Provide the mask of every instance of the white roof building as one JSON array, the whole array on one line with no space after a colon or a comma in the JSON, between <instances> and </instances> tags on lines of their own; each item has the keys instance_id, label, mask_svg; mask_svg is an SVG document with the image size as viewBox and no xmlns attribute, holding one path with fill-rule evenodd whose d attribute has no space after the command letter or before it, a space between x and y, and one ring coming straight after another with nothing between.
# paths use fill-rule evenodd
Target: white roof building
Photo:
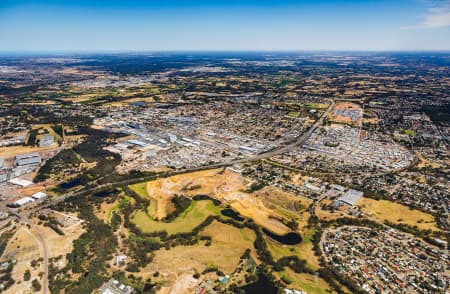
<instances>
[{"instance_id":1,"label":"white roof building","mask_svg":"<svg viewBox=\"0 0 450 294\"><path fill-rule=\"evenodd\" d=\"M338 198L339 201L349 205L352 206L363 196L363 192L357 190L351 189L349 189L345 194Z\"/></svg>"},{"instance_id":2,"label":"white roof building","mask_svg":"<svg viewBox=\"0 0 450 294\"><path fill-rule=\"evenodd\" d=\"M31 181L19 178L14 178L8 181L11 182L9 183L23 187L26 187L31 185L34 183Z\"/></svg>"},{"instance_id":3,"label":"white roof building","mask_svg":"<svg viewBox=\"0 0 450 294\"><path fill-rule=\"evenodd\" d=\"M34 202L34 199L30 197L24 197L14 202L14 204L18 206L22 206L29 203Z\"/></svg>"},{"instance_id":4,"label":"white roof building","mask_svg":"<svg viewBox=\"0 0 450 294\"><path fill-rule=\"evenodd\" d=\"M31 197L37 200L44 199L48 197L48 195L46 193L42 192L38 192L34 194Z\"/></svg>"}]
</instances>

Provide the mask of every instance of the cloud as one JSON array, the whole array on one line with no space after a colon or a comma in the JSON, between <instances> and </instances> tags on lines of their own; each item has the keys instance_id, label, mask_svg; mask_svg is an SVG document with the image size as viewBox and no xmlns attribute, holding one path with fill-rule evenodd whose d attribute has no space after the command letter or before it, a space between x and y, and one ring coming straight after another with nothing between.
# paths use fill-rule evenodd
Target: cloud
<instances>
[{"instance_id":1,"label":"cloud","mask_svg":"<svg viewBox=\"0 0 450 294\"><path fill-rule=\"evenodd\" d=\"M427 10L427 13L422 16L422 20L419 25L411 27L410 28L432 29L433 28L443 28L450 27L450 0L441 0L439 1L426 1L430 4Z\"/></svg>"}]
</instances>

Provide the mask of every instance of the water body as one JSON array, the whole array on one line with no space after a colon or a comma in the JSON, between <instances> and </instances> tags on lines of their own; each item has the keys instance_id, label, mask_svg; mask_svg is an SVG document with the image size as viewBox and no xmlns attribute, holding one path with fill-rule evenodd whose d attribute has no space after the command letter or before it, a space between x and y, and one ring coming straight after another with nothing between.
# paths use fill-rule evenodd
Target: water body
<instances>
[{"instance_id":1,"label":"water body","mask_svg":"<svg viewBox=\"0 0 450 294\"><path fill-rule=\"evenodd\" d=\"M244 220L245 219L241 217L239 213L229 208L228 208L221 210L221 214L225 216L229 217L235 220L240 222Z\"/></svg>"},{"instance_id":2,"label":"water body","mask_svg":"<svg viewBox=\"0 0 450 294\"><path fill-rule=\"evenodd\" d=\"M291 232L281 236L273 233L265 229L263 229L263 232L272 239L282 244L287 245L294 245L299 244L302 240L302 238L299 233Z\"/></svg>"},{"instance_id":3,"label":"water body","mask_svg":"<svg viewBox=\"0 0 450 294\"><path fill-rule=\"evenodd\" d=\"M94 195L98 197L105 197L110 195L114 193L116 193L119 191L116 189L111 189L109 190L105 190L95 193Z\"/></svg>"},{"instance_id":4,"label":"water body","mask_svg":"<svg viewBox=\"0 0 450 294\"><path fill-rule=\"evenodd\" d=\"M62 182L59 186L64 189L69 189L74 187L80 185L81 181L79 178L77 178L73 180L68 182L63 183Z\"/></svg>"},{"instance_id":5,"label":"water body","mask_svg":"<svg viewBox=\"0 0 450 294\"><path fill-rule=\"evenodd\" d=\"M276 294L278 293L277 288L265 275L259 273L257 282L247 285L241 288L242 289L244 290L246 294Z\"/></svg>"}]
</instances>

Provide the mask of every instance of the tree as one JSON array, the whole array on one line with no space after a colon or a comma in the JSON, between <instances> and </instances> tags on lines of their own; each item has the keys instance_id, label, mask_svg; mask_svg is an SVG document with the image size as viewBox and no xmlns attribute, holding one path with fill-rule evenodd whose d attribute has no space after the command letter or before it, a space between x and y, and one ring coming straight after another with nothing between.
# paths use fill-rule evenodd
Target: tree
<instances>
[{"instance_id":1,"label":"tree","mask_svg":"<svg viewBox=\"0 0 450 294\"><path fill-rule=\"evenodd\" d=\"M32 286L34 291L36 292L40 291L42 287L41 285L37 279L34 279L32 282Z\"/></svg>"},{"instance_id":2,"label":"tree","mask_svg":"<svg viewBox=\"0 0 450 294\"><path fill-rule=\"evenodd\" d=\"M31 274L29 269L27 269L24 273L24 281L29 281L31 277Z\"/></svg>"}]
</instances>

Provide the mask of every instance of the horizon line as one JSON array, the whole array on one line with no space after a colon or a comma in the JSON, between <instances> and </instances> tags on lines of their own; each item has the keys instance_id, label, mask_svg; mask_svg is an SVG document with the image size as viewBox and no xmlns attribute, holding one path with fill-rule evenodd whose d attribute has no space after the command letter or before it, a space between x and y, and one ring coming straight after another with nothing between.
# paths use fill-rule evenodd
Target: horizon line
<instances>
[{"instance_id":1,"label":"horizon line","mask_svg":"<svg viewBox=\"0 0 450 294\"><path fill-rule=\"evenodd\" d=\"M78 54L82 55L89 54L139 54L170 53L174 54L179 53L252 53L450 53L450 49L430 49L426 50L420 49L406 49L400 50L378 49L314 49L315 50L307 49L296 49L292 50L288 49L278 49L274 50L270 49L253 50L243 49L201 49L181 50L171 49L149 50L110 50L106 49L90 50L85 50L81 49L75 50L0 50L0 55L33 55L48 54L55 55Z\"/></svg>"}]
</instances>

